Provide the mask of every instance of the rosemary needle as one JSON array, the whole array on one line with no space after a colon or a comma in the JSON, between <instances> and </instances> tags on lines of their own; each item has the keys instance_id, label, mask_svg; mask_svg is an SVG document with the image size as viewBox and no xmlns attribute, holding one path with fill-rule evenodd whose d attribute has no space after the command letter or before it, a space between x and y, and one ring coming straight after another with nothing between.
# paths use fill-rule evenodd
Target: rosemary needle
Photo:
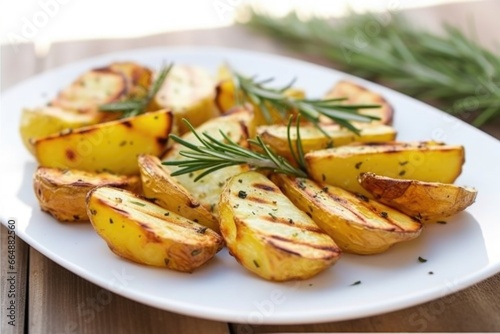
<instances>
[{"instance_id":1,"label":"rosemary needle","mask_svg":"<svg viewBox=\"0 0 500 334\"><path fill-rule=\"evenodd\" d=\"M368 122L379 119L375 116L360 114L358 109L380 108L380 105L368 104L344 104L344 99L340 98L334 99L308 99L294 98L286 95L285 91L291 87L295 80L293 80L285 86L280 88L271 88L266 85L274 80L270 78L258 81L255 77L246 77L237 72L232 71L235 90L235 95L237 103L241 103L240 94L246 102L250 102L258 106L267 122L271 123L270 107L278 111L284 121L286 120L292 112L296 112L319 129L321 130L321 116L326 117L355 133L359 135L359 130L350 122L354 121L363 122Z\"/></svg>"},{"instance_id":2,"label":"rosemary needle","mask_svg":"<svg viewBox=\"0 0 500 334\"><path fill-rule=\"evenodd\" d=\"M500 115L500 90L498 86L500 79L500 57L481 47L473 38L469 38L456 28L445 25L442 34L438 35L410 27L404 18L391 12L390 21L374 14L353 14L338 22L312 16L306 20L300 19L296 13L292 13L281 19L255 11L250 10L248 25L301 51L322 56L332 61L343 69L355 75L382 82L391 87L444 108L447 112L461 116L466 119L473 119L473 125L480 126Z\"/></svg>"},{"instance_id":3,"label":"rosemary needle","mask_svg":"<svg viewBox=\"0 0 500 334\"><path fill-rule=\"evenodd\" d=\"M258 135L255 139L248 139L249 144L258 148L260 152L253 151L250 149L242 146L230 139L226 134L221 131L222 140L218 140L206 133L199 134L187 120L183 119L188 127L199 141L198 145L189 142L176 135L171 134L169 138L188 149L178 153L187 159L175 161L165 161L161 163L168 166L176 166L180 168L170 174L174 176L191 173L196 171L203 170L195 179L196 181L217 170L230 166L246 164L255 169L266 169L278 173L301 177L307 177L307 171L304 164L299 164L298 168L294 166L285 158L278 155L269 148ZM299 155L303 154L298 136L296 149ZM304 161L303 155L299 158ZM287 127L291 126L290 120Z\"/></svg>"}]
</instances>

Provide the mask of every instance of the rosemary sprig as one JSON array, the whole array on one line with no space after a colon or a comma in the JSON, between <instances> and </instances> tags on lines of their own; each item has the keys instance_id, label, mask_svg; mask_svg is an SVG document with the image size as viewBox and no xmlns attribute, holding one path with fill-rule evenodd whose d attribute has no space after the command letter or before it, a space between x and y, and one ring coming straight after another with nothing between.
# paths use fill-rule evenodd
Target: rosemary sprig
<instances>
[{"instance_id":1,"label":"rosemary sprig","mask_svg":"<svg viewBox=\"0 0 500 334\"><path fill-rule=\"evenodd\" d=\"M145 112L146 109L163 84L174 64L171 64L167 66L162 68L159 73L157 77L151 86L146 96L142 98L138 99L134 99L126 100L104 104L99 106L100 111L107 112L122 112L121 118L124 118L138 115Z\"/></svg>"},{"instance_id":2,"label":"rosemary sprig","mask_svg":"<svg viewBox=\"0 0 500 334\"><path fill-rule=\"evenodd\" d=\"M286 95L285 91L292 86L295 80L283 87L279 88L273 88L266 86L273 81L273 77L259 81L255 78L246 77L232 70L235 89L235 95L237 100L241 95L247 101L253 103L259 107L268 123L272 123L270 107L278 111L285 121L293 110L321 130L320 117L325 116L342 126L359 135L359 130L350 121L367 122L378 119L376 116L365 115L358 113L359 109L375 108L379 108L381 105L365 104L343 104L344 99L306 99L294 98Z\"/></svg>"},{"instance_id":3,"label":"rosemary sprig","mask_svg":"<svg viewBox=\"0 0 500 334\"><path fill-rule=\"evenodd\" d=\"M180 154L187 159L176 161L165 161L161 163L168 166L175 166L180 167L170 175L174 176L191 173L197 171L203 170L203 172L196 176L195 181L200 179L214 171L230 166L247 164L249 166L256 169L266 169L274 172L301 177L307 177L307 171L299 137L298 135L296 150L300 157L300 160L304 163L298 163L299 167L295 167L283 157L278 155L269 148L258 135L255 139L248 139L249 144L259 149L260 152L253 151L236 143L221 131L222 140L218 140L206 133L199 134L187 120L183 120L201 144L197 145L188 142L176 135L171 134L170 138L190 150L180 151ZM291 119L288 124L289 129L291 125Z\"/></svg>"},{"instance_id":4,"label":"rosemary sprig","mask_svg":"<svg viewBox=\"0 0 500 334\"><path fill-rule=\"evenodd\" d=\"M392 13L389 22L373 14L351 15L336 22L316 17L312 17L305 21L301 19L294 12L281 19L251 10L248 25L297 49L313 54L323 56L353 74L383 83L412 96L425 100L442 108L446 111L474 121L473 125L480 126L500 115L500 57L479 46L473 39L467 37L459 30L450 26L444 26L444 33L440 36L410 27L405 19Z\"/></svg>"}]
</instances>

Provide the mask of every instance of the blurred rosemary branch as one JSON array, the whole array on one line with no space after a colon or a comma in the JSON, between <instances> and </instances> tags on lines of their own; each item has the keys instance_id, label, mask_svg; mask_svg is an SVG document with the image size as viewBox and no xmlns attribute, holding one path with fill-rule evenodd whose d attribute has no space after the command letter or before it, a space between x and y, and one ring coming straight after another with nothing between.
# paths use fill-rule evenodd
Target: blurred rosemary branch
<instances>
[{"instance_id":1,"label":"blurred rosemary branch","mask_svg":"<svg viewBox=\"0 0 500 334\"><path fill-rule=\"evenodd\" d=\"M437 35L410 27L400 16L391 13L390 20L385 20L374 14L354 14L337 22L315 17L302 21L294 12L281 19L251 10L248 26L275 38L298 50L325 57L338 65L344 70L361 77L380 82L409 95L439 106L446 111L466 119L473 117L472 125L480 126L500 115L500 57L483 48L456 28L445 25L443 34Z\"/></svg>"}]
</instances>

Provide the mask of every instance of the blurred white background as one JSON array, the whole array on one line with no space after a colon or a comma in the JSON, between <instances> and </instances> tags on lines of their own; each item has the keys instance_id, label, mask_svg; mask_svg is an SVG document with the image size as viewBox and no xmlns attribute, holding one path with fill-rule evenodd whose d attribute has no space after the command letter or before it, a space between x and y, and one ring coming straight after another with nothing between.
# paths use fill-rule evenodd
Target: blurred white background
<instances>
[{"instance_id":1,"label":"blurred white background","mask_svg":"<svg viewBox=\"0 0 500 334\"><path fill-rule=\"evenodd\" d=\"M178 1L156 0L117 1L112 0L0 0L1 44L25 42L32 42L42 47L59 41L106 38L122 38L135 37L171 31L221 27L233 24L237 6L248 4L264 7L272 13L283 14L293 9L305 14L311 13L328 16L339 16L345 13L348 7L360 12L370 10L385 11L453 2L460 2L456 0L422 0L418 1L396 0L295 0L291 1L285 0L270 1L260 0L182 0Z\"/></svg>"}]
</instances>

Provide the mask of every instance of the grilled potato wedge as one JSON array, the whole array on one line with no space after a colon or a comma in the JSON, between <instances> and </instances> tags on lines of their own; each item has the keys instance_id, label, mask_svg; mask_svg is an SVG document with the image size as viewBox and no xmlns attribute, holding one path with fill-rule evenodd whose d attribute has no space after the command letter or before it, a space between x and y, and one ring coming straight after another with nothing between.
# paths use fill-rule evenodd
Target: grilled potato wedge
<instances>
[{"instance_id":1,"label":"grilled potato wedge","mask_svg":"<svg viewBox=\"0 0 500 334\"><path fill-rule=\"evenodd\" d=\"M225 64L219 67L218 76L218 84L216 88L215 103L220 113L223 114L232 109L236 104L234 84L232 78L231 70ZM279 111L272 107L268 106L269 115L265 114L258 105L252 104L255 114L255 121L256 125L276 124L283 123L288 120L287 117L284 118ZM284 94L293 98L305 98L305 93L303 90L295 88L290 88L284 91Z\"/></svg>"},{"instance_id":2,"label":"grilled potato wedge","mask_svg":"<svg viewBox=\"0 0 500 334\"><path fill-rule=\"evenodd\" d=\"M410 179L431 182L453 183L456 178L460 175L464 161L464 147L457 145L447 145L435 142L416 142L412 143L394 142L387 142L383 143L371 143L343 146L335 148L311 152L305 155L310 177L314 180L343 188L354 193L359 193L372 198L370 193L363 188L357 180L360 173L370 172L395 178Z\"/></svg>"},{"instance_id":3,"label":"grilled potato wedge","mask_svg":"<svg viewBox=\"0 0 500 334\"><path fill-rule=\"evenodd\" d=\"M316 223L322 229L331 236L343 251L358 254L374 254L383 252L396 243L410 240L420 236L422 225L417 220L406 215L385 205L369 199L361 195L357 196L340 188L317 183L309 179L297 178L275 174L272 179L289 199L299 208L306 212Z\"/></svg>"},{"instance_id":4,"label":"grilled potato wedge","mask_svg":"<svg viewBox=\"0 0 500 334\"><path fill-rule=\"evenodd\" d=\"M50 106L59 107L66 110L73 110L79 113L90 115L95 119L95 123L115 119L119 117L119 113L99 112L100 105L120 100L126 98L139 98L145 96L151 82L152 72L147 68L132 62L116 62L104 67L91 70L84 73L68 86L59 93L57 97L50 102Z\"/></svg>"},{"instance_id":5,"label":"grilled potato wedge","mask_svg":"<svg viewBox=\"0 0 500 334\"><path fill-rule=\"evenodd\" d=\"M219 114L214 104L215 88L215 81L205 69L196 66L180 65L173 66L163 84L154 98L150 107L153 110L167 108L173 110L175 128L180 135L189 130L185 123L181 120L185 117L195 128L210 119L218 116Z\"/></svg>"},{"instance_id":6,"label":"grilled potato wedge","mask_svg":"<svg viewBox=\"0 0 500 334\"><path fill-rule=\"evenodd\" d=\"M300 135L303 148L305 153L318 150L346 145L355 142L378 142L393 141L397 133L395 129L390 126L381 124L365 125L360 127L360 134L357 135L350 131L335 124L324 125L322 128L328 135L328 137L316 127L310 124L300 126ZM257 133L263 140L267 144L278 154L293 160L288 141L287 130L287 125L271 125L269 126L261 126L257 127ZM297 134L295 129L291 129L290 136L293 148L296 146Z\"/></svg>"},{"instance_id":7,"label":"grilled potato wedge","mask_svg":"<svg viewBox=\"0 0 500 334\"><path fill-rule=\"evenodd\" d=\"M97 122L96 118L88 114L83 114L76 112L55 107L39 107L41 108L29 109L25 109L22 111L20 124L20 133L25 147L34 155L34 150L32 142L35 139L48 136L52 134L57 133L66 129L73 129L94 124Z\"/></svg>"},{"instance_id":8,"label":"grilled potato wedge","mask_svg":"<svg viewBox=\"0 0 500 334\"><path fill-rule=\"evenodd\" d=\"M35 193L39 202L41 209L47 212L53 216L58 220L64 222L77 222L88 221L87 211L85 199L88 192L95 187L106 185L126 189L137 193L141 192L141 185L139 176L131 176L117 175L106 173L92 173L79 170L62 169L43 167L38 167L33 178Z\"/></svg>"},{"instance_id":9,"label":"grilled potato wedge","mask_svg":"<svg viewBox=\"0 0 500 334\"><path fill-rule=\"evenodd\" d=\"M380 108L366 109L360 109L358 113L362 114L379 117L379 120L372 121L371 123L392 124L393 116L394 112L392 107L384 97L377 93L369 90L353 82L345 81L340 81L325 95L324 99L341 98L347 98L343 103L354 104L376 104L381 106ZM325 119L326 122L332 122L328 119Z\"/></svg>"},{"instance_id":10,"label":"grilled potato wedge","mask_svg":"<svg viewBox=\"0 0 500 334\"><path fill-rule=\"evenodd\" d=\"M208 227L219 233L219 223L216 217L184 188L175 178L171 176L169 171L156 156L148 155L139 155L138 160L144 195L155 203L164 208L179 215Z\"/></svg>"},{"instance_id":11,"label":"grilled potato wedge","mask_svg":"<svg viewBox=\"0 0 500 334\"><path fill-rule=\"evenodd\" d=\"M295 279L307 279L324 270L337 261L341 252L333 240L327 235L302 211L298 209L292 203L268 178L258 172L246 172L231 178L224 188L219 205L219 211L221 223L220 228L229 251L243 267L263 278L275 281L285 281Z\"/></svg>"},{"instance_id":12,"label":"grilled potato wedge","mask_svg":"<svg viewBox=\"0 0 500 334\"><path fill-rule=\"evenodd\" d=\"M211 212L217 214L216 209L222 189L227 180L232 176L249 169L246 165L228 167L212 172L209 176L196 181L193 180L204 171L199 171L187 174L176 176L175 178L184 188L206 208ZM253 116L252 112L246 109L238 109L227 115L216 118L208 121L196 129L199 134L206 133L217 139L222 139L220 132L221 131L234 141L243 146L247 146L247 139L250 133L254 132L253 120ZM167 153L163 158L164 161L173 161L184 160L185 159L179 152L189 150L178 144L174 144L168 149ZM185 134L182 138L190 143L196 144L200 142L193 133L190 132ZM172 172L178 169L178 167L172 166L165 166Z\"/></svg>"},{"instance_id":13,"label":"grilled potato wedge","mask_svg":"<svg viewBox=\"0 0 500 334\"><path fill-rule=\"evenodd\" d=\"M164 152L172 124L172 115L170 111L160 110L124 119L102 123L56 134L34 140L33 144L36 157L41 166L50 167L79 169L94 172L101 172L105 171L117 174L129 175L138 173L137 156L142 153L160 156Z\"/></svg>"},{"instance_id":14,"label":"grilled potato wedge","mask_svg":"<svg viewBox=\"0 0 500 334\"><path fill-rule=\"evenodd\" d=\"M397 209L402 212L423 221L430 221L451 216L465 209L474 203L477 195L476 189L449 184L434 182L426 182L415 180L405 180L392 178L374 174L375 173L361 173L358 179L361 186L371 193L377 201Z\"/></svg>"},{"instance_id":15,"label":"grilled potato wedge","mask_svg":"<svg viewBox=\"0 0 500 334\"><path fill-rule=\"evenodd\" d=\"M127 93L128 97L132 97L139 98L145 96L147 93L152 81L152 71L148 68L140 65L134 62L116 62L109 65L109 68L114 71L122 73L126 77L128 86L128 91Z\"/></svg>"},{"instance_id":16,"label":"grilled potato wedge","mask_svg":"<svg viewBox=\"0 0 500 334\"><path fill-rule=\"evenodd\" d=\"M105 186L96 188L90 191L87 197L87 212L93 227L98 234L105 240L109 247L115 254L135 262L148 265L162 267L185 272L191 272L211 259L223 246L223 240L218 234L204 226L180 216L125 190Z\"/></svg>"},{"instance_id":17,"label":"grilled potato wedge","mask_svg":"<svg viewBox=\"0 0 500 334\"><path fill-rule=\"evenodd\" d=\"M57 97L50 102L51 106L69 110L75 110L83 114L87 114L95 118L96 122L107 120L118 117L119 113L104 113L99 111L98 107L99 105L119 100L127 96L128 92L128 82L126 77L123 73L113 70L108 67L95 69L86 72L79 77L71 84L60 92Z\"/></svg>"}]
</instances>

